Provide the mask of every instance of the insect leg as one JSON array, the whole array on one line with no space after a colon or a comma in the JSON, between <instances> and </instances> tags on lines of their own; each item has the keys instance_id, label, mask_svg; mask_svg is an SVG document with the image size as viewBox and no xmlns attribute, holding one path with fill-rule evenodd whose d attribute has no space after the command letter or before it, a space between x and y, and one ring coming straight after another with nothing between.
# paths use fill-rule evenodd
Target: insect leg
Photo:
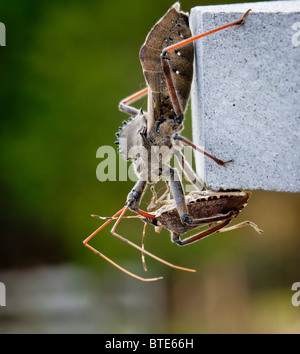
<instances>
[{"instance_id":1,"label":"insect leg","mask_svg":"<svg viewBox=\"0 0 300 354\"><path fill-rule=\"evenodd\" d=\"M132 103L138 99L142 98L142 97L148 93L148 88L144 88L146 89L141 90L130 96L122 100L119 104L119 109L125 113L131 115L131 116L135 116L138 115L139 111L139 110L127 104L130 102Z\"/></svg>"},{"instance_id":2,"label":"insect leg","mask_svg":"<svg viewBox=\"0 0 300 354\"><path fill-rule=\"evenodd\" d=\"M147 223L144 223L142 238L142 261L144 270L147 271L147 269L145 261L144 251L144 247L145 241L144 243L145 237L145 235ZM117 220L118 218L118 216L110 217L103 217L96 215L92 214L91 216L99 219L106 220ZM137 215L133 216L123 216L122 219L136 219L141 217L140 215Z\"/></svg>"},{"instance_id":3,"label":"insect leg","mask_svg":"<svg viewBox=\"0 0 300 354\"><path fill-rule=\"evenodd\" d=\"M158 199L157 194L155 190L155 187L153 186L150 187L152 193L152 197L149 204L147 208L147 211L155 211L157 208L156 207Z\"/></svg>"},{"instance_id":4,"label":"insect leg","mask_svg":"<svg viewBox=\"0 0 300 354\"><path fill-rule=\"evenodd\" d=\"M145 236L147 223L144 223L142 238L142 262L144 270L145 271L147 271L147 268L145 260L145 252L144 254L145 246Z\"/></svg>"},{"instance_id":5,"label":"insect leg","mask_svg":"<svg viewBox=\"0 0 300 354\"><path fill-rule=\"evenodd\" d=\"M180 180L179 175L177 169L174 169L166 165L163 168L163 176L169 179L170 183L170 187L171 193L175 201L176 205L180 218L181 219L183 223L191 223L192 221L188 213L185 197L181 181Z\"/></svg>"},{"instance_id":6,"label":"insect leg","mask_svg":"<svg viewBox=\"0 0 300 354\"><path fill-rule=\"evenodd\" d=\"M212 234L216 232L224 227L230 223L231 219L231 218L226 220L222 223L208 229L200 233L189 237L183 240L180 239L179 235L172 233L171 234L172 241L176 243L177 245L182 246L195 242Z\"/></svg>"},{"instance_id":7,"label":"insect leg","mask_svg":"<svg viewBox=\"0 0 300 354\"><path fill-rule=\"evenodd\" d=\"M129 209L145 217L155 219L155 215L147 213L139 209L140 202L147 185L147 182L142 180L138 180L133 188L129 194L128 193L126 204L128 205Z\"/></svg>"},{"instance_id":8,"label":"insect leg","mask_svg":"<svg viewBox=\"0 0 300 354\"><path fill-rule=\"evenodd\" d=\"M246 17L251 10L248 10L240 20L236 21L214 29L205 33L188 38L182 41L176 43L163 49L161 56L162 65L166 79L167 84L174 110L178 118L182 116L182 112L176 90L173 83L172 78L170 71L168 52L172 51L185 45L211 34L230 27L243 24ZM174 138L182 141L186 144L192 147L206 156L214 160L218 164L222 166L231 161L226 162L219 159L211 155L200 149L186 139L178 135L175 135Z\"/></svg>"},{"instance_id":9,"label":"insect leg","mask_svg":"<svg viewBox=\"0 0 300 354\"><path fill-rule=\"evenodd\" d=\"M155 203L155 206L156 210L160 208L165 202L166 204L166 201L164 201L166 197L170 194L170 188L167 182L166 184L166 191L159 197ZM154 207L153 208L155 211Z\"/></svg>"},{"instance_id":10,"label":"insect leg","mask_svg":"<svg viewBox=\"0 0 300 354\"><path fill-rule=\"evenodd\" d=\"M145 250L129 240L123 237L117 233L115 231L116 228L123 215L124 215L128 208L129 207L126 207L121 210L121 213L118 219L115 223L111 231L112 234L124 242L140 251L158 261L170 267L182 270L191 272L195 272L195 270L193 269L182 267L175 265L164 260Z\"/></svg>"},{"instance_id":11,"label":"insect leg","mask_svg":"<svg viewBox=\"0 0 300 354\"><path fill-rule=\"evenodd\" d=\"M180 105L176 90L174 86L171 74L169 62L169 58L167 57L167 53L163 53L161 57L162 66L166 80L167 85L170 96L174 110L175 114L176 114L177 118L182 118L183 120L183 114L182 109Z\"/></svg>"},{"instance_id":12,"label":"insect leg","mask_svg":"<svg viewBox=\"0 0 300 354\"><path fill-rule=\"evenodd\" d=\"M188 38L182 41L176 43L165 48L164 49L162 55L166 53L181 47L192 42L209 35L233 26L242 25L244 24L246 16L248 15L251 10L250 8L243 16L240 20L236 21L214 29L204 33Z\"/></svg>"},{"instance_id":13,"label":"insect leg","mask_svg":"<svg viewBox=\"0 0 300 354\"><path fill-rule=\"evenodd\" d=\"M233 230L247 226L251 226L257 233L262 234L263 232L256 224L252 222L247 220L247 221L242 222L238 224L234 225L230 227L224 228L220 230L217 231L217 233L225 232Z\"/></svg>"},{"instance_id":14,"label":"insect leg","mask_svg":"<svg viewBox=\"0 0 300 354\"><path fill-rule=\"evenodd\" d=\"M175 201L177 211L182 222L187 224L194 225L208 224L225 220L226 220L228 217L229 221L237 216L237 212L231 211L226 214L221 214L205 218L199 219L194 219L190 217L186 203L181 181L180 181L177 170L172 168L168 166L171 192ZM163 169L164 176L166 172L166 165Z\"/></svg>"},{"instance_id":15,"label":"insect leg","mask_svg":"<svg viewBox=\"0 0 300 354\"><path fill-rule=\"evenodd\" d=\"M224 161L222 160L217 158L203 150L198 147L187 139L177 134L176 133L173 137L174 140L178 140L181 141L187 145L191 147L195 150L201 153L210 158L218 164L218 165L223 166L228 163L232 162L234 160Z\"/></svg>"},{"instance_id":16,"label":"insect leg","mask_svg":"<svg viewBox=\"0 0 300 354\"><path fill-rule=\"evenodd\" d=\"M202 191L205 187L205 182L199 179L196 175L191 167L184 157L180 150L174 149L174 154L176 157L179 163L182 170L189 181L195 186L197 190Z\"/></svg>"},{"instance_id":17,"label":"insect leg","mask_svg":"<svg viewBox=\"0 0 300 354\"><path fill-rule=\"evenodd\" d=\"M191 224L198 225L210 225L216 222L218 222L229 219L229 218L234 219L237 215L237 213L233 211L229 211L228 213L224 214L219 214L212 216L204 218L198 219L192 219L192 220Z\"/></svg>"},{"instance_id":18,"label":"insect leg","mask_svg":"<svg viewBox=\"0 0 300 354\"><path fill-rule=\"evenodd\" d=\"M123 272L133 277L143 281L155 281L161 279L161 277L151 278L143 278L138 276L122 267L107 257L102 253L101 253L97 250L88 244L89 240L90 240L100 231L108 224L118 216L121 214L122 217L126 211L127 211L128 207L124 207L116 213L113 217L109 219L95 231L85 240L83 242L85 246L114 266ZM119 216L118 221L120 218Z\"/></svg>"},{"instance_id":19,"label":"insect leg","mask_svg":"<svg viewBox=\"0 0 300 354\"><path fill-rule=\"evenodd\" d=\"M170 188L168 184L167 183L167 188L165 192L158 198L155 190L154 186L151 186L151 189L153 196L147 208L147 211L155 211L160 208L163 203L164 203L164 199L167 197L170 192Z\"/></svg>"}]
</instances>

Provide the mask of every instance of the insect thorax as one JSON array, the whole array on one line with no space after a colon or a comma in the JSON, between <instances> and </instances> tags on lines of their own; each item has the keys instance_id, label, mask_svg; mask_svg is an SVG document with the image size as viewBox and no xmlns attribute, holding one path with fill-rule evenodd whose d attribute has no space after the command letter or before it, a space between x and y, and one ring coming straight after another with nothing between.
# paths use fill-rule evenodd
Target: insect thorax
<instances>
[{"instance_id":1,"label":"insect thorax","mask_svg":"<svg viewBox=\"0 0 300 354\"><path fill-rule=\"evenodd\" d=\"M117 134L119 146L119 151L125 159L133 162L136 174L141 179L150 182L155 182L160 179L165 170L169 169L166 164L169 160L173 152L173 150L179 143L173 140L173 135L182 129L182 124L176 123L175 124L173 118L166 119L160 124L157 122L150 133L147 132L147 113L140 111L140 113L135 117L123 122L123 125Z\"/></svg>"}]
</instances>

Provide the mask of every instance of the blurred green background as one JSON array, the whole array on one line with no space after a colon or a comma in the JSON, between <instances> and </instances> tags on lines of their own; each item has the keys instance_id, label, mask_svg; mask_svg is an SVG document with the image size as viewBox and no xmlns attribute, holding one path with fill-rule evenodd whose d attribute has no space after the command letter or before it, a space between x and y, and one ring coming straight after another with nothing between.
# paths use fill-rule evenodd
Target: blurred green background
<instances>
[{"instance_id":1,"label":"blurred green background","mask_svg":"<svg viewBox=\"0 0 300 354\"><path fill-rule=\"evenodd\" d=\"M78 333L82 332L105 333L132 333L279 332L300 332L300 309L291 306L292 284L300 279L299 194L254 192L248 206L238 220L251 219L265 231L263 237L247 228L208 238L189 247L180 248L170 242L168 231L155 234L153 228L148 227L146 238L146 249L174 263L197 269L197 273L186 273L169 268L147 258L148 272L145 277L163 275L164 279L155 283L142 283L123 274L83 246L82 241L102 223L90 217L91 213L109 216L122 207L134 182L99 182L96 178L96 168L100 161L96 157L96 150L103 145L113 145L118 127L127 116L118 111L119 100L146 86L137 54L149 30L174 2L165 0L123 1L118 0L64 1L39 2L32 0L1 0L0 5L0 21L7 26L7 47L0 47L0 68L1 72L0 99L1 114L0 187L2 199L1 212L0 281L5 283L7 290L7 306L0 308L0 333ZM143 276L143 269L139 252L114 239L107 229L90 243L118 263ZM119 228L121 234L140 244L143 225L139 220L125 220ZM181 4L184 12L195 6L221 2L183 0ZM185 135L191 139L190 109L186 118ZM135 104L147 109L144 101Z\"/></svg>"}]
</instances>

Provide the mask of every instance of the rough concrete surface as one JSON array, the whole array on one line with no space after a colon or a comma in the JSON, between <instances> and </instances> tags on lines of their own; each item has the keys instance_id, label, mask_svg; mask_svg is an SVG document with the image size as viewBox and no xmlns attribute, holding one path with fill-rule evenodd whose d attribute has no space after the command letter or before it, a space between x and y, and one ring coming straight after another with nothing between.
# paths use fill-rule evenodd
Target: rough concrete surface
<instances>
[{"instance_id":1,"label":"rough concrete surface","mask_svg":"<svg viewBox=\"0 0 300 354\"><path fill-rule=\"evenodd\" d=\"M204 175L201 157L196 160L198 174L204 178L210 188L215 189L239 188L252 190L261 189L266 190L300 192L300 1L271 1L265 2L227 5L205 6L193 8L191 12L191 25L193 34L198 34L239 19L246 10L252 9L243 26L232 27L196 41L196 69L192 92L193 138L197 145L204 146L206 151L224 160L235 160L222 168L209 159L205 158Z\"/></svg>"}]
</instances>

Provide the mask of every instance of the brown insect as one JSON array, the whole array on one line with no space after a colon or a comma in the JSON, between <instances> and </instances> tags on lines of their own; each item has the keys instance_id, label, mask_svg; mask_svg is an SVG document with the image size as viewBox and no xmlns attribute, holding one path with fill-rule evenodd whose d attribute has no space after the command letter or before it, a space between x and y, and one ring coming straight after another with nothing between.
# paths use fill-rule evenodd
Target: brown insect
<instances>
[{"instance_id":1,"label":"brown insect","mask_svg":"<svg viewBox=\"0 0 300 354\"><path fill-rule=\"evenodd\" d=\"M108 220L86 240L87 241L114 219L116 221L110 233L142 252L143 265L145 270L147 270L145 263L145 254L173 268L194 272L195 270L175 265L168 262L150 253L144 249L144 239L147 224L152 224L159 233L163 227L171 232L171 240L181 246L195 242L214 233L224 232L247 226L251 226L257 233L262 234L263 232L257 225L250 221L245 221L230 227L226 227L232 220L236 218L242 209L246 206L252 193L239 190L233 190L229 191L221 191L217 192L211 191L198 191L192 192L184 198L189 212L196 222L192 225L182 223L174 200L163 200L166 193L158 200L154 198L153 203L157 205L163 205L154 212L155 218L147 218L139 215L133 216L123 217L124 213L123 208L112 217L101 217L94 215L92 216L102 219ZM138 246L117 233L115 230L121 218L139 218L146 223L143 232L142 247ZM150 278L144 278L136 275L121 267L96 250L92 248L94 252L98 254L109 262L128 274L140 280L147 281L152 281L160 279L162 277ZM194 235L181 240L180 237L190 231L203 226L208 226L208 228Z\"/></svg>"},{"instance_id":2,"label":"brown insect","mask_svg":"<svg viewBox=\"0 0 300 354\"><path fill-rule=\"evenodd\" d=\"M246 191L238 190L221 191L217 192L209 190L201 191L196 191L191 193L185 197L185 199L188 211L195 221L193 224L184 224L182 223L174 200L158 209L155 213L155 219L150 219L143 217L140 219L155 226L160 226L171 232L171 240L180 246L190 244L216 232L223 232L249 225L253 227L258 233L263 233L253 222L246 221L228 228L222 229L237 217L241 210L246 206L252 193ZM206 230L183 240L179 237L190 231L203 226L211 226ZM218 223L215 227L212 225Z\"/></svg>"},{"instance_id":3,"label":"brown insect","mask_svg":"<svg viewBox=\"0 0 300 354\"><path fill-rule=\"evenodd\" d=\"M243 24L249 10L245 14L240 20L212 30L206 33L192 37L189 25L188 15L180 10L180 3L175 3L166 14L152 29L148 35L145 42L140 51L140 59L147 84L147 88L127 98L120 103L119 109L132 116L128 122L124 121L124 125L117 134L120 153L124 158L133 162L138 179L136 184L128 195L126 203L130 210L148 218L155 217L139 209L143 194L148 183L155 183L162 178L169 182L171 191L174 197L180 218L183 223L193 224L193 220L188 213L182 186L177 170L170 167L168 162L173 153L176 156L185 175L195 186L197 190L203 190L203 183L198 178L185 160L181 150L183 142L212 159L221 166L227 163L201 150L179 134L183 127L184 114L189 99L193 73L194 46L193 41L229 27ZM148 112L143 112L127 104L146 94L148 92Z\"/></svg>"},{"instance_id":4,"label":"brown insect","mask_svg":"<svg viewBox=\"0 0 300 354\"><path fill-rule=\"evenodd\" d=\"M175 155L187 179L191 181L197 190L202 191L204 183L200 181L181 153L182 143L188 145L212 159L221 166L227 163L215 157L200 149L179 134L183 127L184 114L189 99L193 73L194 46L193 42L198 39L233 26L242 25L250 10L247 11L241 19L205 33L192 37L189 25L188 15L180 10L180 5L176 2L150 31L140 51L140 59L147 84L146 88L121 101L119 109L132 116L127 123L125 120L117 135L118 139L119 150L125 159L132 161L139 179L127 197L126 205L83 242L86 246L125 272L140 279L145 280L125 270L89 245L88 241L112 220L118 218L111 231L114 235L153 258L176 268L192 271L181 267L175 266L157 257L119 235L115 232L115 228L128 209L143 217L143 221L153 224L160 223L164 227L172 232L172 240L178 244L187 244L195 241L196 237L188 238L181 242L179 235L197 227L220 221L224 222L210 231L206 231L206 235L215 232L229 223L231 219L237 216L239 209L238 205L229 210L230 202L226 211L223 197L223 209L218 213L218 202L209 207L211 201L195 202L198 211L205 206L208 214L200 217L191 206L191 201L185 197L177 169L169 167L168 162L171 156ZM167 208L167 214L161 214L159 209L153 213L146 212L140 209L141 199L148 183L155 183L163 178L168 182L174 201L173 206ZM148 93L148 113L128 105ZM248 201L249 195L244 194L244 202ZM166 219L161 215L170 215ZM220 194L214 194L217 199Z\"/></svg>"}]
</instances>

